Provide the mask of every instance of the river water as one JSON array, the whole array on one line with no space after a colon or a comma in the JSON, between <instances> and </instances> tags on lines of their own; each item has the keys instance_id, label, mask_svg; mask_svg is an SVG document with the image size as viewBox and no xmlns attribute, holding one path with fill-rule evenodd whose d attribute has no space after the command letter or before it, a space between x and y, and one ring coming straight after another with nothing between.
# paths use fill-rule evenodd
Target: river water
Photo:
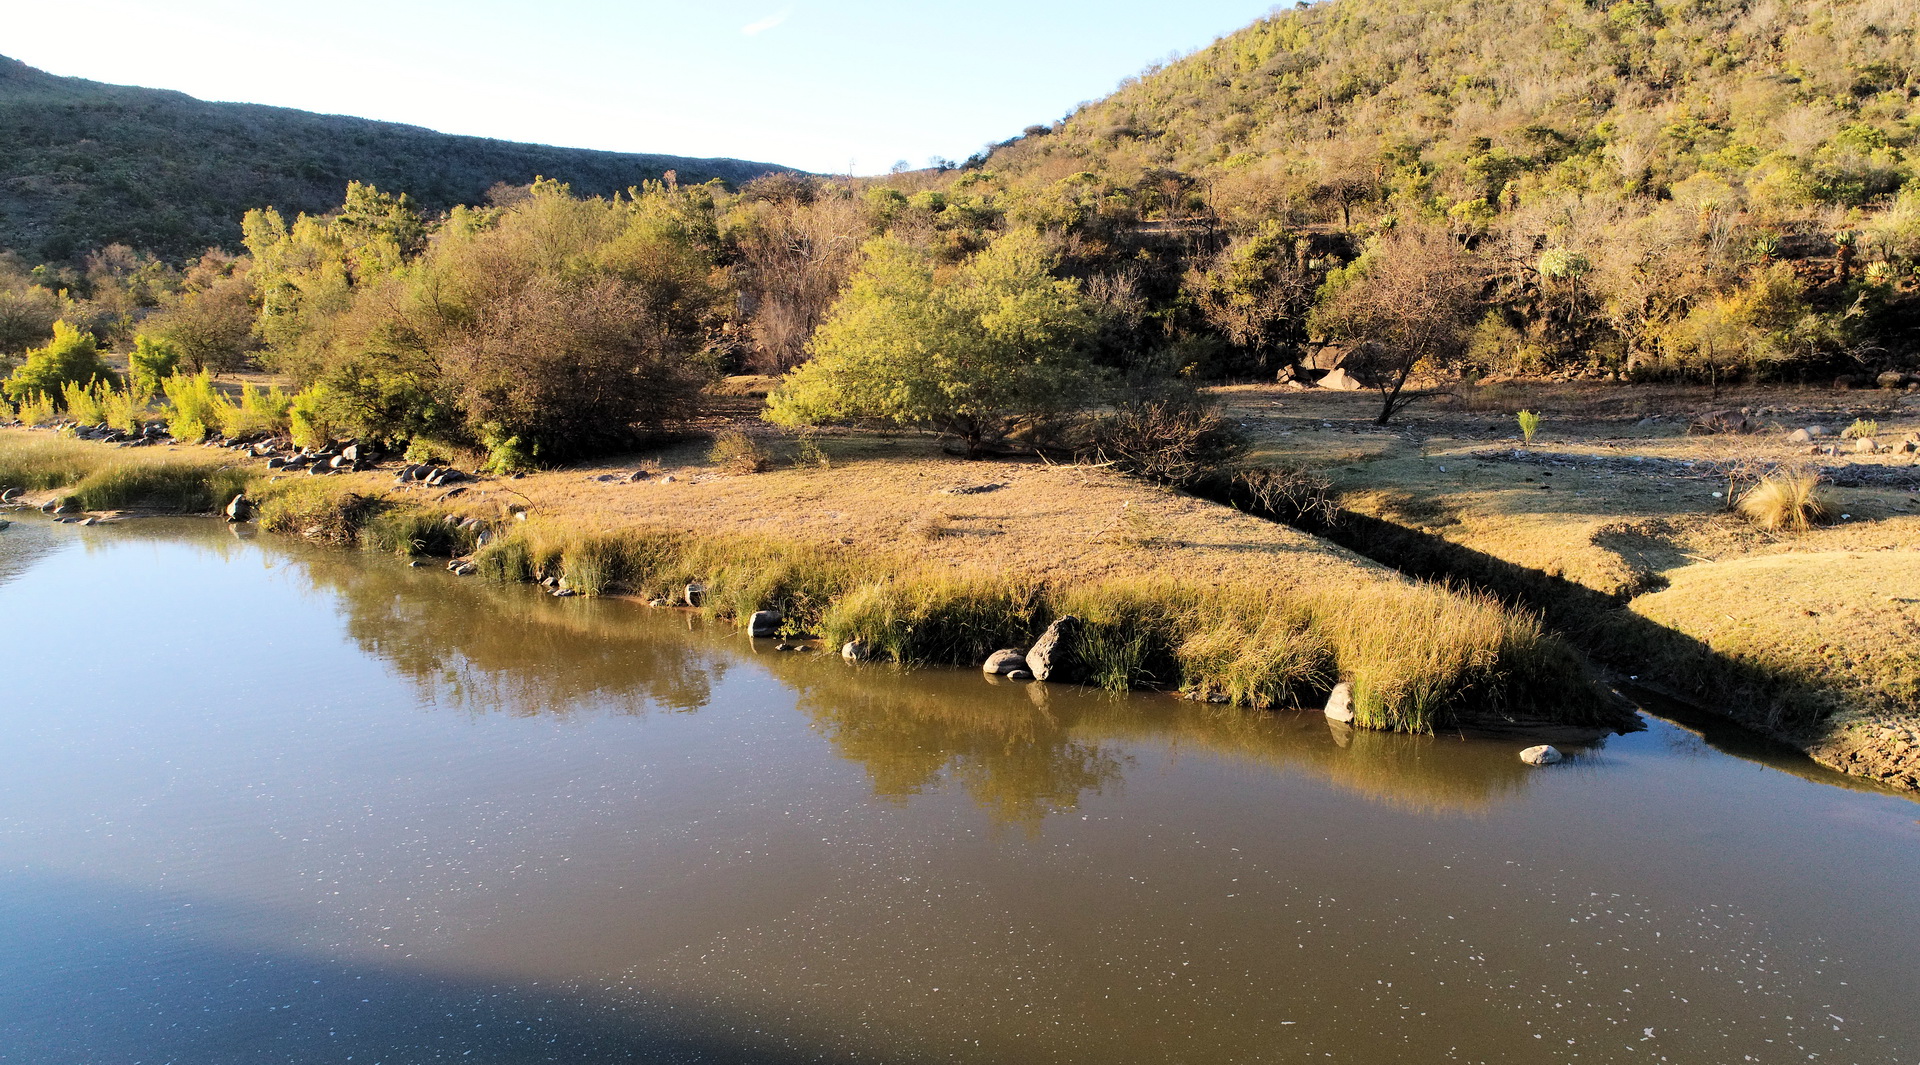
<instances>
[{"instance_id":1,"label":"river water","mask_svg":"<svg viewBox=\"0 0 1920 1065\"><path fill-rule=\"evenodd\" d=\"M20 521L0 538L0 1063L795 1062L1920 1062L1920 806L1766 752L1739 757L1660 719L1545 770L1516 759L1522 741L1345 733L1310 715L1264 715L983 678L972 671L903 671L792 653L631 603L567 600L184 520L86 528Z\"/></svg>"}]
</instances>

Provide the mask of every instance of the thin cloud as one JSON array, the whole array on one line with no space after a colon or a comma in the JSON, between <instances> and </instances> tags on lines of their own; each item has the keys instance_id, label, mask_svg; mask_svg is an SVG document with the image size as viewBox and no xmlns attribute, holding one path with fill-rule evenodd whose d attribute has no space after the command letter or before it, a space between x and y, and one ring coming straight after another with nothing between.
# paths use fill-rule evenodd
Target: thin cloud
<instances>
[{"instance_id":1,"label":"thin cloud","mask_svg":"<svg viewBox=\"0 0 1920 1065\"><path fill-rule=\"evenodd\" d=\"M791 14L790 8L743 26L740 32L747 36L755 36L777 27L787 21Z\"/></svg>"}]
</instances>

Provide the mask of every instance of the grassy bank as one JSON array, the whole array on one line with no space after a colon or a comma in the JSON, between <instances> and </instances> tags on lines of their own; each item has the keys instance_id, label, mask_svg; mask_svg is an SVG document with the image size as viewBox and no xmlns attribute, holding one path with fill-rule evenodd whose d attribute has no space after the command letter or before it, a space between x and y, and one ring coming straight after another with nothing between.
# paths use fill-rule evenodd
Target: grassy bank
<instances>
[{"instance_id":1,"label":"grassy bank","mask_svg":"<svg viewBox=\"0 0 1920 1065\"><path fill-rule=\"evenodd\" d=\"M223 453L192 452L160 448L131 451L47 434L0 431L0 489L14 487L37 493L52 493L88 511L146 510L179 513L206 513L220 508L250 484L258 471Z\"/></svg>"},{"instance_id":2,"label":"grassy bank","mask_svg":"<svg viewBox=\"0 0 1920 1065\"><path fill-rule=\"evenodd\" d=\"M1358 725L1423 733L1458 718L1503 713L1589 724L1610 720L1616 712L1589 683L1579 657L1531 618L1484 595L1411 581L1303 534L1095 469L953 463L918 442L847 441L832 462L751 475L723 475L698 455L666 456L660 468L681 476L611 484L584 470L481 483L458 495L395 487L387 474L275 478L254 470L263 527L311 539L406 554L471 557L482 577L497 581L555 581L576 593L681 601L688 583L706 586L700 610L722 620L778 609L788 632L818 634L832 647L858 639L883 658L911 664L972 665L999 647L1025 647L1054 619L1070 613L1087 623L1081 648L1090 681L1103 687L1179 690L1249 706L1317 708L1339 680L1352 683ZM117 484L135 470L195 469L211 486L231 472L161 451L124 451L8 433L0 442L0 463L77 470L76 448L104 455L70 483L69 494L108 472ZM953 476L994 479L995 490L954 496Z\"/></svg>"}]
</instances>

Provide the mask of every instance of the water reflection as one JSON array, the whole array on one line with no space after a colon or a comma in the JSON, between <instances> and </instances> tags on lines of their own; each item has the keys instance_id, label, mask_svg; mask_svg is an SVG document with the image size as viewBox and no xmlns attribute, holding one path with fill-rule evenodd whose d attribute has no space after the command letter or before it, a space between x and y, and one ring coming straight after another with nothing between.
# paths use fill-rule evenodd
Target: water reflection
<instances>
[{"instance_id":1,"label":"water reflection","mask_svg":"<svg viewBox=\"0 0 1920 1065\"><path fill-rule=\"evenodd\" d=\"M731 664L715 647L678 637L661 627L635 625L634 611L619 604L554 599L521 587L506 587L347 556L341 553L300 551L296 555L313 588L335 595L346 618L348 633L363 651L384 661L417 684L431 701L476 712L496 710L519 715L566 715L588 706L638 714L654 707L690 712L706 705Z\"/></svg>"},{"instance_id":2,"label":"water reflection","mask_svg":"<svg viewBox=\"0 0 1920 1065\"><path fill-rule=\"evenodd\" d=\"M313 587L336 597L356 644L401 672L438 703L524 715L567 714L592 705L638 714L652 705L690 712L706 705L728 670L748 657L796 693L798 707L840 756L864 768L878 797L895 802L944 786L957 786L1001 824L1035 827L1051 815L1076 809L1085 797L1117 789L1129 764L1131 743L1173 744L1274 769L1308 772L1367 799L1426 814L1475 814L1522 792L1531 772L1513 757L1514 743L1392 735L1330 726L1318 715L1256 713L1144 695L1122 697L1066 687L989 680L973 672L852 667L830 655L777 653L739 637L727 626L708 627L630 603L557 600L523 587L504 587L323 551L291 550Z\"/></svg>"}]
</instances>

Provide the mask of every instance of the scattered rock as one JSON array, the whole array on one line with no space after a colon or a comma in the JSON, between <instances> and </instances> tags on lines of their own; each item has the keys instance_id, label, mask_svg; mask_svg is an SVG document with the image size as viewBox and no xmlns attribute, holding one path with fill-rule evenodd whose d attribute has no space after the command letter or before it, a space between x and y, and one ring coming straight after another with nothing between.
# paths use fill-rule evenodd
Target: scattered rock
<instances>
[{"instance_id":1,"label":"scattered rock","mask_svg":"<svg viewBox=\"0 0 1920 1065\"><path fill-rule=\"evenodd\" d=\"M1070 682L1077 680L1081 670L1081 663L1078 647L1084 624L1076 617L1068 615L1055 620L1025 656L1027 666L1037 680Z\"/></svg>"},{"instance_id":2,"label":"scattered rock","mask_svg":"<svg viewBox=\"0 0 1920 1065\"><path fill-rule=\"evenodd\" d=\"M1859 454L1874 454L1879 450L1879 446L1874 438L1862 437L1855 440L1854 451Z\"/></svg>"},{"instance_id":3,"label":"scattered rock","mask_svg":"<svg viewBox=\"0 0 1920 1065\"><path fill-rule=\"evenodd\" d=\"M650 476L648 472L644 470L635 470L626 477L626 483L638 483L647 480Z\"/></svg>"},{"instance_id":4,"label":"scattered rock","mask_svg":"<svg viewBox=\"0 0 1920 1065\"><path fill-rule=\"evenodd\" d=\"M950 495L967 495L982 494L997 491L1007 487L1006 483L988 483L977 485L959 486L941 489L939 494Z\"/></svg>"},{"instance_id":5,"label":"scattered rock","mask_svg":"<svg viewBox=\"0 0 1920 1065\"><path fill-rule=\"evenodd\" d=\"M1538 745L1522 751L1519 756L1522 761L1530 765L1539 766L1546 766L1560 763L1564 757L1558 749L1550 745Z\"/></svg>"},{"instance_id":6,"label":"scattered rock","mask_svg":"<svg viewBox=\"0 0 1920 1065\"><path fill-rule=\"evenodd\" d=\"M0 530L4 530L10 527L12 523L5 519L0 519Z\"/></svg>"},{"instance_id":7,"label":"scattered rock","mask_svg":"<svg viewBox=\"0 0 1920 1065\"><path fill-rule=\"evenodd\" d=\"M671 602L663 597L660 597L649 600L648 605L655 608L663 608L671 606Z\"/></svg>"},{"instance_id":8,"label":"scattered rock","mask_svg":"<svg viewBox=\"0 0 1920 1065\"><path fill-rule=\"evenodd\" d=\"M768 610L754 612L749 619L748 628L749 635L755 639L775 636L784 620L780 612Z\"/></svg>"},{"instance_id":9,"label":"scattered rock","mask_svg":"<svg viewBox=\"0 0 1920 1065\"><path fill-rule=\"evenodd\" d=\"M1342 391L1357 391L1365 389L1365 384L1342 368L1337 368L1330 371L1319 380L1318 384L1319 388Z\"/></svg>"},{"instance_id":10,"label":"scattered rock","mask_svg":"<svg viewBox=\"0 0 1920 1065\"><path fill-rule=\"evenodd\" d=\"M852 662L864 662L870 660L873 656L871 648L862 641L852 640L844 644L840 652L843 659Z\"/></svg>"},{"instance_id":11,"label":"scattered rock","mask_svg":"<svg viewBox=\"0 0 1920 1065\"><path fill-rule=\"evenodd\" d=\"M695 581L688 584L684 590L684 603L690 607L700 607L706 598L707 588L703 583Z\"/></svg>"},{"instance_id":12,"label":"scattered rock","mask_svg":"<svg viewBox=\"0 0 1920 1065\"><path fill-rule=\"evenodd\" d=\"M224 510L226 521L230 524L247 522L253 519L255 509L254 504L243 494L237 494L230 502Z\"/></svg>"},{"instance_id":13,"label":"scattered rock","mask_svg":"<svg viewBox=\"0 0 1920 1065\"><path fill-rule=\"evenodd\" d=\"M1004 649L993 652L983 663L983 672L990 675L1007 675L1017 670L1026 670L1026 652L1018 649Z\"/></svg>"},{"instance_id":14,"label":"scattered rock","mask_svg":"<svg viewBox=\"0 0 1920 1065\"><path fill-rule=\"evenodd\" d=\"M1790 443L1804 444L1811 441L1813 435L1805 428L1793 431L1787 438Z\"/></svg>"},{"instance_id":15,"label":"scattered rock","mask_svg":"<svg viewBox=\"0 0 1920 1065\"><path fill-rule=\"evenodd\" d=\"M12 487L0 492L0 503L9 503L19 498L24 494L24 490L17 487Z\"/></svg>"},{"instance_id":16,"label":"scattered rock","mask_svg":"<svg viewBox=\"0 0 1920 1065\"><path fill-rule=\"evenodd\" d=\"M1340 682L1334 688L1323 711L1325 718L1343 723L1351 723L1354 719L1352 704L1352 686L1350 682Z\"/></svg>"},{"instance_id":17,"label":"scattered rock","mask_svg":"<svg viewBox=\"0 0 1920 1065\"><path fill-rule=\"evenodd\" d=\"M448 570L458 576L471 576L478 572L477 565L470 560L456 559L448 563Z\"/></svg>"},{"instance_id":18,"label":"scattered rock","mask_svg":"<svg viewBox=\"0 0 1920 1065\"><path fill-rule=\"evenodd\" d=\"M1904 388L1909 380L1909 375L1896 371L1888 371L1877 375L1876 384L1881 389L1895 390Z\"/></svg>"},{"instance_id":19,"label":"scattered rock","mask_svg":"<svg viewBox=\"0 0 1920 1065\"><path fill-rule=\"evenodd\" d=\"M1806 427L1805 432L1812 438L1819 438L1828 435L1828 431L1824 426L1814 425Z\"/></svg>"}]
</instances>

